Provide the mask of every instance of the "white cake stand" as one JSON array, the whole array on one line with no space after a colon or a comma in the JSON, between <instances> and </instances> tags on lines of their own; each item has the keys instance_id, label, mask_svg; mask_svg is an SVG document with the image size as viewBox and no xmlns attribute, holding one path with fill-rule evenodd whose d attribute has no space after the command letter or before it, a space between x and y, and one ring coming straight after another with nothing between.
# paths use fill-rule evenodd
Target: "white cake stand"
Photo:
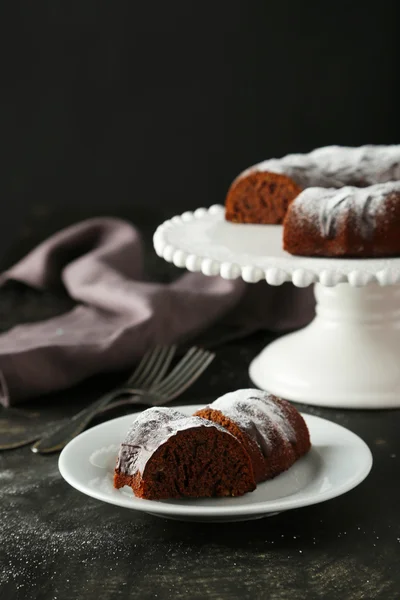
<instances>
[{"instance_id":1,"label":"white cake stand","mask_svg":"<svg viewBox=\"0 0 400 600\"><path fill-rule=\"evenodd\" d=\"M178 267L231 279L241 277L245 282L254 283L265 279L269 285L280 285L288 280L300 288L315 283L316 316L312 323L300 331L284 336L266 347L250 366L250 377L258 387L293 401L320 406L375 409L400 407L400 259L325 259L294 257L282 251L282 226L232 224L225 221L223 206L213 206L209 209L200 209L173 218L159 227L154 236L154 246L157 254Z\"/></svg>"}]
</instances>

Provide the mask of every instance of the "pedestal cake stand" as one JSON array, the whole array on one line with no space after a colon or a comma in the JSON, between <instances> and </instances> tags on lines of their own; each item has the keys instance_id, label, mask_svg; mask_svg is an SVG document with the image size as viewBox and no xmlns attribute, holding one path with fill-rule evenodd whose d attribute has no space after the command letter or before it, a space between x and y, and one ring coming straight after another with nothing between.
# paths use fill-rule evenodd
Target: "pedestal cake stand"
<instances>
[{"instance_id":1,"label":"pedestal cake stand","mask_svg":"<svg viewBox=\"0 0 400 600\"><path fill-rule=\"evenodd\" d=\"M174 217L160 226L154 234L154 247L159 256L179 267L210 276L219 275L226 279L241 278L250 284L263 280L274 287L290 280L297 288L315 284L316 317L308 326L297 332L284 336L267 346L250 365L250 377L256 386L293 401L320 406L375 409L400 407L400 259L322 259L291 256L282 250L282 227L274 225L244 225L225 222L223 206L216 205L208 209L203 208Z\"/></svg>"}]
</instances>

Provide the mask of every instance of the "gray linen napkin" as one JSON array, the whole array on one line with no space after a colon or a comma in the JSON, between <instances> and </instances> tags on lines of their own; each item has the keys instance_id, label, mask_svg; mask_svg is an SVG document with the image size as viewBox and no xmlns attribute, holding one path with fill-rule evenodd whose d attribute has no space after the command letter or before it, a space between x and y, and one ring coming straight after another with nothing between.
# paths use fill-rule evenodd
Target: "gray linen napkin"
<instances>
[{"instance_id":1,"label":"gray linen napkin","mask_svg":"<svg viewBox=\"0 0 400 600\"><path fill-rule=\"evenodd\" d=\"M142 244L138 231L129 223L111 218L98 218L82 222L57 233L41 244L18 263L0 276L0 286L11 280L16 280L38 289L57 290L61 285L77 305L63 315L40 322L20 325L0 336L0 376L3 390L0 401L5 407L42 394L67 388L94 374L130 368L145 351L156 344L185 343L206 331L206 339L212 345L262 329L283 331L305 325L314 315L314 301L311 289L299 290L288 284L275 288L262 284L246 286L242 280L228 281L221 278L188 273L169 284L146 283L143 276ZM212 324L223 324L223 336L220 327L214 337Z\"/></svg>"}]
</instances>

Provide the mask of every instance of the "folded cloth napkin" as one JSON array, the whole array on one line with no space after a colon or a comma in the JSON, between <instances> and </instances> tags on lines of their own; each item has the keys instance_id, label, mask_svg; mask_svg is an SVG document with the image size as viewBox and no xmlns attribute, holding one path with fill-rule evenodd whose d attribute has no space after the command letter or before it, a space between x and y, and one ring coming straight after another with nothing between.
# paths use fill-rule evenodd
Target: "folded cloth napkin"
<instances>
[{"instance_id":1,"label":"folded cloth napkin","mask_svg":"<svg viewBox=\"0 0 400 600\"><path fill-rule=\"evenodd\" d=\"M214 345L227 339L245 335L259 329L282 331L305 325L314 315L314 299L310 289L296 289L290 283L273 289L264 283L247 286L242 280L228 281L221 278L189 273L168 284L149 283L144 280L142 243L138 231L129 223L111 218L98 218L82 222L53 235L0 277L0 286L12 279L38 289L57 290L61 285L77 305L61 316L39 322L19 325L0 336L0 376L3 390L0 401L6 406L40 395L69 387L94 374L130 368L145 351L156 344L184 343L194 339L201 332L206 331L208 341ZM212 324L223 323L223 340L219 328L217 339L213 338Z\"/></svg>"}]
</instances>

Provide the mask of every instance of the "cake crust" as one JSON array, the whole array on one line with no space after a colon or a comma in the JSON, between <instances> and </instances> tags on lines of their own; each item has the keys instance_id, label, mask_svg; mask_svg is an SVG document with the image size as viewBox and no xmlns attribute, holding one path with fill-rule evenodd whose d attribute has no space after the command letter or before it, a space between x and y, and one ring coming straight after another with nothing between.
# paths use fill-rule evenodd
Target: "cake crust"
<instances>
[{"instance_id":1,"label":"cake crust","mask_svg":"<svg viewBox=\"0 0 400 600\"><path fill-rule=\"evenodd\" d=\"M268 478L268 472L263 455L260 448L256 442L242 430L240 428L233 420L226 416L219 410L214 410L210 407L207 407L196 412L195 415L218 424L222 426L235 436L242 444L246 451L251 461L256 484Z\"/></svg>"},{"instance_id":2,"label":"cake crust","mask_svg":"<svg viewBox=\"0 0 400 600\"><path fill-rule=\"evenodd\" d=\"M310 188L302 192L289 207L284 223L283 244L286 251L293 255L348 258L371 258L394 257L400 255L400 182L390 182L361 188L349 186L339 189Z\"/></svg>"}]
</instances>

